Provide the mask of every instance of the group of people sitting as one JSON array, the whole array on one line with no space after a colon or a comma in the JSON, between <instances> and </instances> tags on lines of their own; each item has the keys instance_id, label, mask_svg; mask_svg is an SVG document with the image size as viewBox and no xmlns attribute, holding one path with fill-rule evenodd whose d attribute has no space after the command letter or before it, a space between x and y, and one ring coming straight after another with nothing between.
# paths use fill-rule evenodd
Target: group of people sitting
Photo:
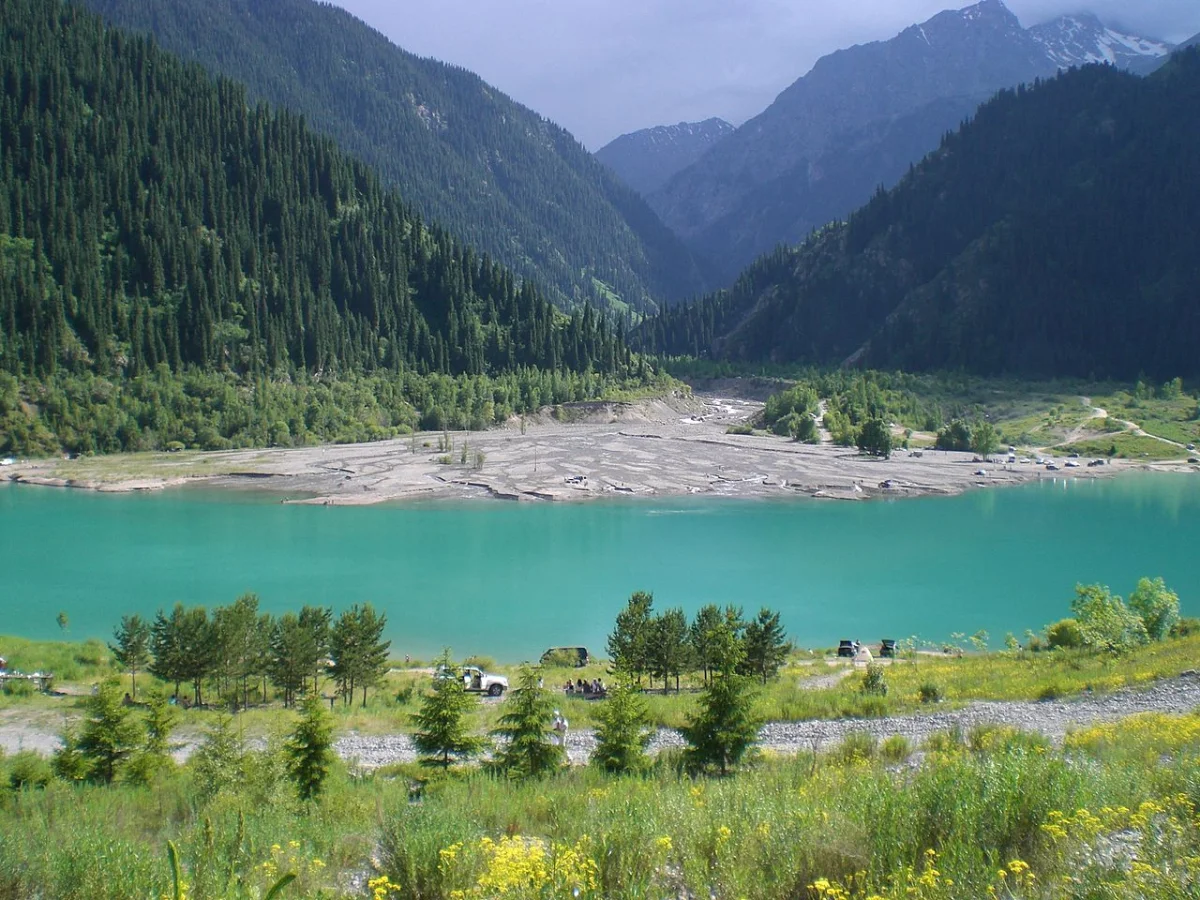
<instances>
[{"instance_id":1,"label":"group of people sitting","mask_svg":"<svg viewBox=\"0 0 1200 900\"><path fill-rule=\"evenodd\" d=\"M565 694L572 695L580 694L588 696L604 696L606 692L606 687L601 679L597 678L590 681L585 681L582 679L576 679L575 681L567 680L564 688Z\"/></svg>"}]
</instances>

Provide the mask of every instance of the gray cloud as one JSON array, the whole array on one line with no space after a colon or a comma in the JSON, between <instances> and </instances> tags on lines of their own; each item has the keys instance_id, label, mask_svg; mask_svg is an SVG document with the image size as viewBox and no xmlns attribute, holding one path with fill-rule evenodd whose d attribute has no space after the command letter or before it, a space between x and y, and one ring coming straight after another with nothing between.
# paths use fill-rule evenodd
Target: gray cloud
<instances>
[{"instance_id":1,"label":"gray cloud","mask_svg":"<svg viewBox=\"0 0 1200 900\"><path fill-rule=\"evenodd\" d=\"M762 111L783 88L805 73L820 56L851 44L883 39L958 2L943 0L856 0L846 4L821 0L469 0L400 0L335 0L407 50L463 66L574 133L592 150L621 133L648 126L720 116L736 124ZM1200 31L1200 4L1194 0L1009 0L1009 6L1027 27L1060 15L1091 11L1108 23L1142 35L1178 42Z\"/></svg>"}]
</instances>

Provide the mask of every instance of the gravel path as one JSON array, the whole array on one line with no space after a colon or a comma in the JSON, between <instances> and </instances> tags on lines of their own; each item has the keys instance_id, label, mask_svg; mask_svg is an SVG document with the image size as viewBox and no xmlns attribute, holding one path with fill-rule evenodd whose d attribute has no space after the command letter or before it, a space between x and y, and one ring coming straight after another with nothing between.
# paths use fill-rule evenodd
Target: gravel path
<instances>
[{"instance_id":1,"label":"gravel path","mask_svg":"<svg viewBox=\"0 0 1200 900\"><path fill-rule=\"evenodd\" d=\"M1146 690L1127 689L1109 694L1043 702L977 702L958 710L869 719L814 720L799 722L772 722L760 731L760 747L785 753L827 749L854 732L867 732L880 739L899 734L916 744L935 732L958 728L964 731L981 724L996 724L1039 732L1058 742L1071 729L1145 712L1184 713L1200 707L1200 673L1190 672L1161 682ZM341 757L366 769L416 759L416 752L407 735L368 735L348 734L337 740L336 749ZM572 764L584 764L596 746L595 733L589 728L570 731L566 747ZM682 736L672 729L659 729L650 744L650 753L685 745Z\"/></svg>"}]
</instances>

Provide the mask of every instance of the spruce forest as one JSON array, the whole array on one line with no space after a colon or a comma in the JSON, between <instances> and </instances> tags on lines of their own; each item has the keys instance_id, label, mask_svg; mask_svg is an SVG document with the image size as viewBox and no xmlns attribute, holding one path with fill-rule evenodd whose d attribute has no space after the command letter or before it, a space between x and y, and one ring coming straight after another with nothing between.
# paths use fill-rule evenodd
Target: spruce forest
<instances>
[{"instance_id":1,"label":"spruce forest","mask_svg":"<svg viewBox=\"0 0 1200 900\"><path fill-rule=\"evenodd\" d=\"M84 4L120 28L151 33L164 48L246 86L251 97L303 115L313 128L334 138L345 151L369 164L428 220L438 222L464 243L492 255L519 275L537 281L558 306L569 309L587 302L642 312L701 293L705 279L691 254L639 196L590 155L570 133L509 98L470 71L405 52L372 28L334 5L300 0L83 0Z\"/></svg>"},{"instance_id":2,"label":"spruce forest","mask_svg":"<svg viewBox=\"0 0 1200 900\"><path fill-rule=\"evenodd\" d=\"M987 375L1136 379L1141 373L1162 379L1199 372L1193 337L1200 332L1200 218L1200 184L1194 173L1200 154L1200 127L1189 111L1200 106L1200 51L1181 52L1155 74L1144 79L1101 65L1072 70L1046 82L1001 92L890 191L882 192L845 222L826 226L797 248L780 248L753 264L732 288L647 320L638 337L655 352L757 363L850 364L910 371L955 370Z\"/></svg>"},{"instance_id":3,"label":"spruce forest","mask_svg":"<svg viewBox=\"0 0 1200 900\"><path fill-rule=\"evenodd\" d=\"M644 362L630 353L618 326L585 304L567 318L533 285L424 222L368 168L308 129L300 116L250 103L243 88L169 56L147 39L107 28L90 12L44 0L2 0L0 149L0 451L157 449L174 443L211 449L256 443L379 437L412 427L483 427L524 408L599 395L619 382L652 377Z\"/></svg>"}]
</instances>

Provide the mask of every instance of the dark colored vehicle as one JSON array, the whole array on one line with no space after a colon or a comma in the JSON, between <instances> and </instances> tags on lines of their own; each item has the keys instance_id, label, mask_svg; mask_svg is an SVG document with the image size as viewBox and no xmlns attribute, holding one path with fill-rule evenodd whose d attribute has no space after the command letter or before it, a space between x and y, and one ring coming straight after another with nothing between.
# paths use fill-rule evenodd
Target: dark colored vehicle
<instances>
[{"instance_id":1,"label":"dark colored vehicle","mask_svg":"<svg viewBox=\"0 0 1200 900\"><path fill-rule=\"evenodd\" d=\"M541 665L572 665L577 668L585 667L590 661L589 651L583 647L558 647L551 648L544 652L540 660Z\"/></svg>"},{"instance_id":2,"label":"dark colored vehicle","mask_svg":"<svg viewBox=\"0 0 1200 900\"><path fill-rule=\"evenodd\" d=\"M892 639L881 639L880 658L895 658L896 654L896 641Z\"/></svg>"},{"instance_id":3,"label":"dark colored vehicle","mask_svg":"<svg viewBox=\"0 0 1200 900\"><path fill-rule=\"evenodd\" d=\"M837 652L838 657L852 658L856 655L857 649L855 642L850 640L840 640Z\"/></svg>"}]
</instances>

